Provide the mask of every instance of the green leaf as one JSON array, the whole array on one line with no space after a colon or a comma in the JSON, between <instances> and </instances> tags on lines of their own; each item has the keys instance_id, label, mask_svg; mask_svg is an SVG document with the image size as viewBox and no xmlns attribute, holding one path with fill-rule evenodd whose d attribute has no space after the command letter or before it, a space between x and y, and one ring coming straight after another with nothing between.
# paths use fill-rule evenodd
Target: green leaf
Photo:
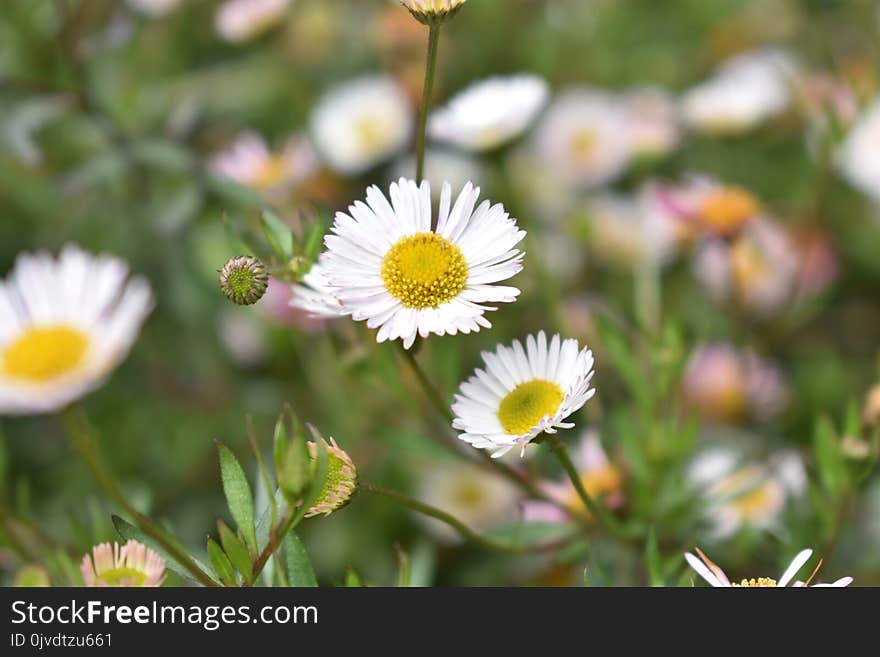
<instances>
[{"instance_id":1,"label":"green leaf","mask_svg":"<svg viewBox=\"0 0 880 657\"><path fill-rule=\"evenodd\" d=\"M113 524L117 532L122 538L127 540L132 539L142 543L157 552L165 561L167 567L188 580L195 581L192 574L178 561L153 539L145 534L139 529L118 516L114 515L112 517ZM209 570L199 560L192 555L188 553L189 558L206 574Z\"/></svg>"},{"instance_id":2,"label":"green leaf","mask_svg":"<svg viewBox=\"0 0 880 657\"><path fill-rule=\"evenodd\" d=\"M604 348L611 362L618 374L639 402L642 407L649 407L651 391L649 383L635 357L633 348L621 334L620 330L604 317L597 314L597 328Z\"/></svg>"},{"instance_id":3,"label":"green leaf","mask_svg":"<svg viewBox=\"0 0 880 657\"><path fill-rule=\"evenodd\" d=\"M823 416L817 420L814 432L814 450L820 479L826 491L835 496L838 495L844 483L845 473L845 467L837 443L834 427L829 418Z\"/></svg>"},{"instance_id":4,"label":"green leaf","mask_svg":"<svg viewBox=\"0 0 880 657\"><path fill-rule=\"evenodd\" d=\"M237 571L242 575L248 584L252 583L253 579L252 572L253 566L253 562L246 548L236 535L222 519L217 519L217 525L220 542L224 551Z\"/></svg>"},{"instance_id":5,"label":"green leaf","mask_svg":"<svg viewBox=\"0 0 880 657\"><path fill-rule=\"evenodd\" d=\"M261 222L265 236L269 243L277 258L285 263L290 261L294 255L294 251L293 232L273 213L267 210L262 213Z\"/></svg>"},{"instance_id":6,"label":"green leaf","mask_svg":"<svg viewBox=\"0 0 880 657\"><path fill-rule=\"evenodd\" d=\"M572 535L572 527L564 523L542 522L519 522L495 528L485 533L486 537L513 547L527 547L556 541Z\"/></svg>"},{"instance_id":7,"label":"green leaf","mask_svg":"<svg viewBox=\"0 0 880 657\"><path fill-rule=\"evenodd\" d=\"M215 573L218 576L222 583L228 586L234 586L236 582L235 572L229 559L222 549L213 538L209 537L207 543L207 553Z\"/></svg>"},{"instance_id":8,"label":"green leaf","mask_svg":"<svg viewBox=\"0 0 880 657\"><path fill-rule=\"evenodd\" d=\"M409 557L407 553L399 544L395 543L394 547L398 563L399 572L398 579L398 587L406 588L411 586L411 571Z\"/></svg>"},{"instance_id":9,"label":"green leaf","mask_svg":"<svg viewBox=\"0 0 880 657\"><path fill-rule=\"evenodd\" d=\"M363 587L364 585L363 581L355 569L350 566L348 566L346 570L344 585L346 587Z\"/></svg>"},{"instance_id":10,"label":"green leaf","mask_svg":"<svg viewBox=\"0 0 880 657\"><path fill-rule=\"evenodd\" d=\"M309 263L314 263L321 248L326 228L325 220L322 214L316 213L314 224L311 227L303 246L303 254Z\"/></svg>"},{"instance_id":11,"label":"green leaf","mask_svg":"<svg viewBox=\"0 0 880 657\"><path fill-rule=\"evenodd\" d=\"M301 541L294 531L290 531L284 541L284 554L286 563L289 585L293 587L318 587L317 582L310 559Z\"/></svg>"},{"instance_id":12,"label":"green leaf","mask_svg":"<svg viewBox=\"0 0 880 657\"><path fill-rule=\"evenodd\" d=\"M221 444L218 448L224 492L230 512L252 556L257 556L257 546L254 519L254 506L252 492L242 467L232 452L225 446Z\"/></svg>"},{"instance_id":13,"label":"green leaf","mask_svg":"<svg viewBox=\"0 0 880 657\"><path fill-rule=\"evenodd\" d=\"M662 569L662 563L655 530L653 526L649 531L645 547L645 562L648 574L650 585L660 587L665 585Z\"/></svg>"}]
</instances>

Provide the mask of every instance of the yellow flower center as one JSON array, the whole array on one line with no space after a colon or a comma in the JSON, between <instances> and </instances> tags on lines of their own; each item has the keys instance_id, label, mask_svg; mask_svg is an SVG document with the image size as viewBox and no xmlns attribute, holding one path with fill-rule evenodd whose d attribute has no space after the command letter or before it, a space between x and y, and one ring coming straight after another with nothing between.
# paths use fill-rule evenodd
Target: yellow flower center
<instances>
[{"instance_id":1,"label":"yellow flower center","mask_svg":"<svg viewBox=\"0 0 880 657\"><path fill-rule=\"evenodd\" d=\"M255 172L253 179L253 185L259 189L268 189L280 183L286 175L288 168L287 160L281 156L271 156L261 163Z\"/></svg>"},{"instance_id":2,"label":"yellow flower center","mask_svg":"<svg viewBox=\"0 0 880 657\"><path fill-rule=\"evenodd\" d=\"M122 586L142 586L146 579L146 574L131 567L119 566L103 572L97 576L97 580L105 585L113 587Z\"/></svg>"},{"instance_id":3,"label":"yellow flower center","mask_svg":"<svg viewBox=\"0 0 880 657\"><path fill-rule=\"evenodd\" d=\"M753 489L735 498L731 503L736 510L745 518L759 518L765 514L768 508L772 508L776 496L773 484L769 482Z\"/></svg>"},{"instance_id":4,"label":"yellow flower center","mask_svg":"<svg viewBox=\"0 0 880 657\"><path fill-rule=\"evenodd\" d=\"M368 152L373 152L381 150L388 142L390 130L387 122L383 121L381 117L369 115L361 118L355 123L355 133L360 144L363 149Z\"/></svg>"},{"instance_id":5,"label":"yellow flower center","mask_svg":"<svg viewBox=\"0 0 880 657\"><path fill-rule=\"evenodd\" d=\"M564 394L561 388L555 383L540 379L534 379L517 386L503 398L499 406L498 418L506 433L512 435L525 435L545 416L554 414L563 400Z\"/></svg>"},{"instance_id":6,"label":"yellow flower center","mask_svg":"<svg viewBox=\"0 0 880 657\"><path fill-rule=\"evenodd\" d=\"M706 226L723 234L730 234L736 231L759 212L760 207L756 199L746 191L735 188L722 188L707 195L700 205L698 212L699 218Z\"/></svg>"},{"instance_id":7,"label":"yellow flower center","mask_svg":"<svg viewBox=\"0 0 880 657\"><path fill-rule=\"evenodd\" d=\"M441 236L429 231L402 238L388 251L382 262L381 275L386 289L406 307L416 309L435 308L455 298L463 289L467 281L468 267L463 255L457 246Z\"/></svg>"},{"instance_id":8,"label":"yellow flower center","mask_svg":"<svg viewBox=\"0 0 880 657\"><path fill-rule=\"evenodd\" d=\"M454 500L459 506L467 508L478 507L483 501L485 497L483 488L476 482L472 481L467 481L460 484L454 491Z\"/></svg>"},{"instance_id":9,"label":"yellow flower center","mask_svg":"<svg viewBox=\"0 0 880 657\"><path fill-rule=\"evenodd\" d=\"M770 274L772 270L770 265L752 242L740 238L732 246L730 252L731 267L734 281L741 294L746 294Z\"/></svg>"},{"instance_id":10,"label":"yellow flower center","mask_svg":"<svg viewBox=\"0 0 880 657\"><path fill-rule=\"evenodd\" d=\"M771 578L765 578L742 579L740 583L731 583L731 587L777 587L777 581Z\"/></svg>"},{"instance_id":11,"label":"yellow flower center","mask_svg":"<svg viewBox=\"0 0 880 657\"><path fill-rule=\"evenodd\" d=\"M596 134L591 130L587 128L583 128L576 131L572 136L569 146L571 154L575 161L583 163L589 161L594 151L597 144Z\"/></svg>"},{"instance_id":12,"label":"yellow flower center","mask_svg":"<svg viewBox=\"0 0 880 657\"><path fill-rule=\"evenodd\" d=\"M80 330L68 325L31 327L8 345L2 355L2 372L6 377L23 380L34 383L46 382L63 376L75 370L81 363L89 345L89 338Z\"/></svg>"}]
</instances>

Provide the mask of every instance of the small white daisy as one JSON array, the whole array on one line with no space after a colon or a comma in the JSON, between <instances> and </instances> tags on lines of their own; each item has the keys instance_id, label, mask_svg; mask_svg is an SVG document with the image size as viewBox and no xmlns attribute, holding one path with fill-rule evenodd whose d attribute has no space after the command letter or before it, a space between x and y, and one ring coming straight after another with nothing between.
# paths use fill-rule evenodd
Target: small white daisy
<instances>
[{"instance_id":1,"label":"small white daisy","mask_svg":"<svg viewBox=\"0 0 880 657\"><path fill-rule=\"evenodd\" d=\"M714 77L694 87L685 94L681 101L681 111L686 122L697 130L711 134L728 135L744 133L784 111L791 104L795 65L789 54L776 50L760 50L739 55L725 63Z\"/></svg>"},{"instance_id":2,"label":"small white daisy","mask_svg":"<svg viewBox=\"0 0 880 657\"><path fill-rule=\"evenodd\" d=\"M880 97L878 97L857 122L847 136L837 155L838 166L850 183L869 196L876 202L880 204Z\"/></svg>"},{"instance_id":3,"label":"small white daisy","mask_svg":"<svg viewBox=\"0 0 880 657\"><path fill-rule=\"evenodd\" d=\"M618 98L610 94L588 88L576 88L563 93L550 105L533 133L532 140L534 151L550 171L568 183L589 186L598 186L611 182L622 173L631 160L633 145L627 130L627 117Z\"/></svg>"},{"instance_id":4,"label":"small white daisy","mask_svg":"<svg viewBox=\"0 0 880 657\"><path fill-rule=\"evenodd\" d=\"M426 180L420 185L403 178L390 186L390 203L376 185L367 189L366 203L359 201L349 207L349 213L337 212L330 234L325 237L324 275L345 314L378 330L377 341L401 339L405 348L411 347L417 336L467 333L492 326L484 317L484 311L496 309L482 304L493 302L513 302L519 294L518 288L495 285L521 271L523 254L514 247L526 236L500 204L492 205L486 200L475 208L481 190L467 183L453 205L451 187L443 184L436 227L432 228L431 186Z\"/></svg>"},{"instance_id":5,"label":"small white daisy","mask_svg":"<svg viewBox=\"0 0 880 657\"><path fill-rule=\"evenodd\" d=\"M252 131L245 131L225 150L213 156L209 164L210 169L217 174L245 186L261 191L271 192L285 189L305 180L317 170L318 164L317 157L307 139L301 135L290 138L280 153L273 153L260 135Z\"/></svg>"},{"instance_id":6,"label":"small white daisy","mask_svg":"<svg viewBox=\"0 0 880 657\"><path fill-rule=\"evenodd\" d=\"M681 131L676 103L670 95L663 88L646 86L631 89L621 94L621 100L627 119L627 130L631 143L631 148L635 156L657 157L665 154L677 148L681 140Z\"/></svg>"},{"instance_id":7,"label":"small white daisy","mask_svg":"<svg viewBox=\"0 0 880 657\"><path fill-rule=\"evenodd\" d=\"M311 114L311 131L316 148L330 167L341 174L351 176L359 175L390 158L402 150L409 142L412 132L414 113L405 93L393 78L383 75L370 75L346 82L326 93L318 102Z\"/></svg>"},{"instance_id":8,"label":"small white daisy","mask_svg":"<svg viewBox=\"0 0 880 657\"><path fill-rule=\"evenodd\" d=\"M475 447L494 450L492 457L499 457L517 445L524 453L525 445L541 433L555 433L558 428L573 428L574 424L563 420L582 407L596 392L590 385L593 374L593 354L587 347L580 350L576 339L561 340L556 333L548 343L545 333L541 331L537 336L528 335L525 348L517 339L510 346L498 345L494 353L484 351L481 355L487 369L476 369L473 376L461 384L452 407L455 416L453 427L461 431L459 438Z\"/></svg>"},{"instance_id":9,"label":"small white daisy","mask_svg":"<svg viewBox=\"0 0 880 657\"><path fill-rule=\"evenodd\" d=\"M430 116L428 132L432 139L453 145L466 150L481 152L496 148L516 138L530 126L547 101L549 90L547 82L538 76L527 74L521 74L505 77L493 77L474 83L450 100L446 106L435 109Z\"/></svg>"},{"instance_id":10,"label":"small white daisy","mask_svg":"<svg viewBox=\"0 0 880 657\"><path fill-rule=\"evenodd\" d=\"M101 543L93 548L91 554L86 554L81 563L81 572L86 587L160 587L164 579L165 561L159 554L142 543L130 539L122 546L116 543Z\"/></svg>"},{"instance_id":11,"label":"small white daisy","mask_svg":"<svg viewBox=\"0 0 880 657\"><path fill-rule=\"evenodd\" d=\"M739 583L730 581L723 570L706 557L700 550L696 549L699 558L690 553L685 553L685 558L689 565L705 580L713 587L784 587L788 585L813 554L811 549L805 549L798 553L778 581L774 579L764 577L747 579L743 579ZM845 577L828 584L816 583L812 587L846 587L853 581L853 577ZM791 586L796 587L803 587L808 586L808 582L797 581Z\"/></svg>"},{"instance_id":12,"label":"small white daisy","mask_svg":"<svg viewBox=\"0 0 880 657\"><path fill-rule=\"evenodd\" d=\"M220 6L215 15L215 27L219 35L225 40L232 43L239 43L247 41L258 36L281 21L287 11L289 0L228 0Z\"/></svg>"},{"instance_id":13,"label":"small white daisy","mask_svg":"<svg viewBox=\"0 0 880 657\"><path fill-rule=\"evenodd\" d=\"M106 377L126 356L153 304L150 287L142 278L129 279L128 266L120 259L106 255L93 256L69 244L55 260L48 253L20 254L11 273L0 285L0 414L36 414L53 412L80 398L102 384Z\"/></svg>"},{"instance_id":14,"label":"small white daisy","mask_svg":"<svg viewBox=\"0 0 880 657\"><path fill-rule=\"evenodd\" d=\"M305 311L313 318L336 318L344 315L341 305L333 294L334 289L328 282L322 256L311 268L299 284L295 284L291 288L292 294L289 302L289 306Z\"/></svg>"}]
</instances>

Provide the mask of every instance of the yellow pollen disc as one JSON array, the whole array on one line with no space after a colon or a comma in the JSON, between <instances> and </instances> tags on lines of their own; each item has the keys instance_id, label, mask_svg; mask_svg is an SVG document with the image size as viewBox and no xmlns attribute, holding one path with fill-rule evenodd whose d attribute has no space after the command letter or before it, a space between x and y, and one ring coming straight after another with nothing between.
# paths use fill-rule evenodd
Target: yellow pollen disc
<instances>
[{"instance_id":1,"label":"yellow pollen disc","mask_svg":"<svg viewBox=\"0 0 880 657\"><path fill-rule=\"evenodd\" d=\"M777 587L777 581L771 578L753 578L751 579L744 579L739 583L731 583L731 587Z\"/></svg>"},{"instance_id":2,"label":"yellow pollen disc","mask_svg":"<svg viewBox=\"0 0 880 657\"><path fill-rule=\"evenodd\" d=\"M724 234L730 234L737 230L760 211L760 207L756 199L746 191L735 188L724 188L708 194L701 203L698 212L699 218L706 226Z\"/></svg>"},{"instance_id":3,"label":"yellow pollen disc","mask_svg":"<svg viewBox=\"0 0 880 657\"><path fill-rule=\"evenodd\" d=\"M287 162L284 157L278 156L272 156L265 160L256 171L253 179L253 183L257 188L262 189L270 188L281 182L287 172Z\"/></svg>"},{"instance_id":4,"label":"yellow pollen disc","mask_svg":"<svg viewBox=\"0 0 880 657\"><path fill-rule=\"evenodd\" d=\"M597 142L595 132L585 128L577 131L572 136L569 146L572 157L579 162L587 162L591 157L595 149Z\"/></svg>"},{"instance_id":5,"label":"yellow pollen disc","mask_svg":"<svg viewBox=\"0 0 880 657\"><path fill-rule=\"evenodd\" d=\"M81 331L70 326L59 325L30 328L9 344L2 354L2 372L5 377L36 383L46 382L63 376L75 370L81 363L89 345L89 338Z\"/></svg>"},{"instance_id":6,"label":"yellow pollen disc","mask_svg":"<svg viewBox=\"0 0 880 657\"><path fill-rule=\"evenodd\" d=\"M476 507L483 501L485 497L483 488L477 484L477 482L470 481L460 485L454 491L454 498L457 503L462 506L468 508Z\"/></svg>"},{"instance_id":7,"label":"yellow pollen disc","mask_svg":"<svg viewBox=\"0 0 880 657\"><path fill-rule=\"evenodd\" d=\"M381 274L386 290L406 307L416 309L435 308L453 299L464 289L468 274L468 267L459 247L437 234L425 232L402 238L388 251L382 262Z\"/></svg>"},{"instance_id":8,"label":"yellow pollen disc","mask_svg":"<svg viewBox=\"0 0 880 657\"><path fill-rule=\"evenodd\" d=\"M372 116L365 116L357 121L355 125L355 132L362 148L369 152L378 151L388 142L389 134L389 128L385 122L380 117Z\"/></svg>"},{"instance_id":9,"label":"yellow pollen disc","mask_svg":"<svg viewBox=\"0 0 880 657\"><path fill-rule=\"evenodd\" d=\"M504 397L500 403L497 415L500 422L506 433L512 435L525 435L545 416L555 414L564 398L563 390L555 383L540 379L534 379L520 384Z\"/></svg>"},{"instance_id":10,"label":"yellow pollen disc","mask_svg":"<svg viewBox=\"0 0 880 657\"><path fill-rule=\"evenodd\" d=\"M767 482L735 498L731 503L742 516L746 518L758 518L764 515L768 509L772 509L777 498L773 482Z\"/></svg>"},{"instance_id":11,"label":"yellow pollen disc","mask_svg":"<svg viewBox=\"0 0 880 657\"><path fill-rule=\"evenodd\" d=\"M138 570L124 566L110 569L97 576L97 580L108 586L142 586L146 578L146 574Z\"/></svg>"}]
</instances>

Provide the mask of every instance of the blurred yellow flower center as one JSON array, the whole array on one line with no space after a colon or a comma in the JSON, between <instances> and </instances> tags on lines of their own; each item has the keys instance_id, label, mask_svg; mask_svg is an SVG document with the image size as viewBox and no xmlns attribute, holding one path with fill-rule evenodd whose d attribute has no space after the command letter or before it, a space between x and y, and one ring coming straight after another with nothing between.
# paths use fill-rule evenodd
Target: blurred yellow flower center
<instances>
[{"instance_id":1,"label":"blurred yellow flower center","mask_svg":"<svg viewBox=\"0 0 880 657\"><path fill-rule=\"evenodd\" d=\"M771 274L771 266L752 242L740 238L731 248L730 253L731 267L734 281L740 293L747 293L764 278Z\"/></svg>"},{"instance_id":2,"label":"blurred yellow flower center","mask_svg":"<svg viewBox=\"0 0 880 657\"><path fill-rule=\"evenodd\" d=\"M507 434L516 435L524 435L534 428L543 417L554 414L563 400L564 394L561 388L555 383L541 379L534 379L517 386L503 398L499 406L498 419Z\"/></svg>"},{"instance_id":3,"label":"blurred yellow flower center","mask_svg":"<svg viewBox=\"0 0 880 657\"><path fill-rule=\"evenodd\" d=\"M375 116L364 116L357 121L355 125L355 132L362 148L369 152L381 150L388 142L390 130L387 122L383 121L381 117Z\"/></svg>"},{"instance_id":4,"label":"blurred yellow flower center","mask_svg":"<svg viewBox=\"0 0 880 657\"><path fill-rule=\"evenodd\" d=\"M454 492L454 498L457 503L464 507L474 507L479 505L485 498L483 487L476 482L472 481L468 481L461 484Z\"/></svg>"},{"instance_id":5,"label":"blurred yellow flower center","mask_svg":"<svg viewBox=\"0 0 880 657\"><path fill-rule=\"evenodd\" d=\"M253 181L254 186L260 189L265 189L273 187L282 181L287 172L287 162L283 156L271 156L264 161L256 170Z\"/></svg>"},{"instance_id":6,"label":"blurred yellow flower center","mask_svg":"<svg viewBox=\"0 0 880 657\"><path fill-rule=\"evenodd\" d=\"M81 331L73 327L62 325L30 328L9 344L2 355L2 372L7 377L37 383L47 382L72 372L80 365L89 345L89 338Z\"/></svg>"},{"instance_id":7,"label":"blurred yellow flower center","mask_svg":"<svg viewBox=\"0 0 880 657\"><path fill-rule=\"evenodd\" d=\"M110 587L127 586L142 586L146 579L146 574L140 571L130 567L120 566L105 571L96 577L98 581Z\"/></svg>"},{"instance_id":8,"label":"blurred yellow flower center","mask_svg":"<svg viewBox=\"0 0 880 657\"><path fill-rule=\"evenodd\" d=\"M424 232L402 238L388 251L382 262L381 275L386 289L406 307L418 309L435 308L453 299L464 289L468 274L468 267L459 247L441 236L431 232Z\"/></svg>"},{"instance_id":9,"label":"blurred yellow flower center","mask_svg":"<svg viewBox=\"0 0 880 657\"><path fill-rule=\"evenodd\" d=\"M723 188L706 195L699 207L698 214L701 221L708 227L724 234L733 233L759 212L760 206L754 197L746 191L735 188Z\"/></svg>"},{"instance_id":10,"label":"blurred yellow flower center","mask_svg":"<svg viewBox=\"0 0 880 657\"><path fill-rule=\"evenodd\" d=\"M589 160L593 153L597 143L596 134L591 130L587 128L581 128L573 133L569 146L572 157L578 162L585 162Z\"/></svg>"},{"instance_id":11,"label":"blurred yellow flower center","mask_svg":"<svg viewBox=\"0 0 880 657\"><path fill-rule=\"evenodd\" d=\"M756 487L735 498L731 503L738 512L745 518L762 517L768 510L774 508L774 503L777 498L775 489L771 481Z\"/></svg>"},{"instance_id":12,"label":"blurred yellow flower center","mask_svg":"<svg viewBox=\"0 0 880 657\"><path fill-rule=\"evenodd\" d=\"M744 579L739 583L731 583L731 587L777 587L777 581L771 578L753 578L751 579Z\"/></svg>"},{"instance_id":13,"label":"blurred yellow flower center","mask_svg":"<svg viewBox=\"0 0 880 657\"><path fill-rule=\"evenodd\" d=\"M580 473L581 483L590 497L599 498L618 492L622 485L622 476L618 469L610 464L597 469ZM583 502L575 489L571 485L568 506L585 510Z\"/></svg>"}]
</instances>

